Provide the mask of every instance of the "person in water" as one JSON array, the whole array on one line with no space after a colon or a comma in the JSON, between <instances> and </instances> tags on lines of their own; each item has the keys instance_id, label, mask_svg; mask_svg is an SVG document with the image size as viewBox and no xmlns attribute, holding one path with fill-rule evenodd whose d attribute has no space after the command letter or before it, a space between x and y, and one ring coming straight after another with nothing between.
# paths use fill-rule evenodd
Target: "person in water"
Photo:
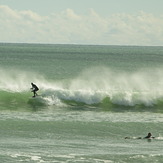
<instances>
[{"instance_id":1,"label":"person in water","mask_svg":"<svg viewBox=\"0 0 163 163\"><path fill-rule=\"evenodd\" d=\"M143 137L132 137L134 138L130 137L125 137L125 139L154 139L156 137L153 137L151 133L148 133L148 135L142 138Z\"/></svg>"},{"instance_id":2,"label":"person in water","mask_svg":"<svg viewBox=\"0 0 163 163\"><path fill-rule=\"evenodd\" d=\"M31 83L32 87L32 89L31 87L33 94L34 92L34 96L32 97L36 97L37 95L37 93L36 92L40 89L33 83Z\"/></svg>"},{"instance_id":3,"label":"person in water","mask_svg":"<svg viewBox=\"0 0 163 163\"><path fill-rule=\"evenodd\" d=\"M154 140L155 136L154 138L151 133L147 133L149 134L145 137L143 138L145 139L149 139L153 138Z\"/></svg>"}]
</instances>

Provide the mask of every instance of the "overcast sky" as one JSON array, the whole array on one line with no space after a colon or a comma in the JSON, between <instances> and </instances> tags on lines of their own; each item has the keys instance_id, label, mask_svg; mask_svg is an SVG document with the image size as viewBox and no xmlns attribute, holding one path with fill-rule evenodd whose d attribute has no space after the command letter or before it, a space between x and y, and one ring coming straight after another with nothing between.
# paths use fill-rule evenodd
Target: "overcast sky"
<instances>
[{"instance_id":1,"label":"overcast sky","mask_svg":"<svg viewBox=\"0 0 163 163\"><path fill-rule=\"evenodd\" d=\"M0 0L0 42L31 43L73 44L89 44L122 45L147 45L149 46L154 45L163 46L163 0Z\"/></svg>"}]
</instances>

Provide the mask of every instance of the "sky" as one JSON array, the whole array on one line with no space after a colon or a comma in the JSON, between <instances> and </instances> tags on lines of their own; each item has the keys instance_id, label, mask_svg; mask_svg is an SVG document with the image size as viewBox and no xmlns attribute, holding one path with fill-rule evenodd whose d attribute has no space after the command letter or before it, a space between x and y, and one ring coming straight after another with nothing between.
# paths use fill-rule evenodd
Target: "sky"
<instances>
[{"instance_id":1,"label":"sky","mask_svg":"<svg viewBox=\"0 0 163 163\"><path fill-rule=\"evenodd\" d=\"M163 0L0 0L0 42L23 43L34 43L57 44L80 44L103 45L127 45L150 46L163 46Z\"/></svg>"}]
</instances>

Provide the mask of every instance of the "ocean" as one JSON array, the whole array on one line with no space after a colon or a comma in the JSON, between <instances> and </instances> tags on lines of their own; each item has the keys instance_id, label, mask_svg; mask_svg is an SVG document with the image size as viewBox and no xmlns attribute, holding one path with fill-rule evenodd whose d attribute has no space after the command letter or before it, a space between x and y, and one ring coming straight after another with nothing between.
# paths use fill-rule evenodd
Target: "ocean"
<instances>
[{"instance_id":1,"label":"ocean","mask_svg":"<svg viewBox=\"0 0 163 163\"><path fill-rule=\"evenodd\" d=\"M132 163L150 163L163 162L163 47L139 46L117 46L95 45L62 45L40 44L22 44L0 43L0 162L7 163L29 162L32 163ZM39 87L38 96L34 98L30 88L32 82ZM145 137L150 132L156 139L138 139Z\"/></svg>"}]
</instances>

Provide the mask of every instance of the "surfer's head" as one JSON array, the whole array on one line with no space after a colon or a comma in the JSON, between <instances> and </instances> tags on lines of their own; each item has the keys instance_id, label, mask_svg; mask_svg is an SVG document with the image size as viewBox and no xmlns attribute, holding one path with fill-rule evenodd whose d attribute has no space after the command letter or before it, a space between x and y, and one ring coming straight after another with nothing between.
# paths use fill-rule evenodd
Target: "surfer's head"
<instances>
[{"instance_id":1,"label":"surfer's head","mask_svg":"<svg viewBox=\"0 0 163 163\"><path fill-rule=\"evenodd\" d=\"M148 137L151 137L153 135L150 133L148 133Z\"/></svg>"}]
</instances>

